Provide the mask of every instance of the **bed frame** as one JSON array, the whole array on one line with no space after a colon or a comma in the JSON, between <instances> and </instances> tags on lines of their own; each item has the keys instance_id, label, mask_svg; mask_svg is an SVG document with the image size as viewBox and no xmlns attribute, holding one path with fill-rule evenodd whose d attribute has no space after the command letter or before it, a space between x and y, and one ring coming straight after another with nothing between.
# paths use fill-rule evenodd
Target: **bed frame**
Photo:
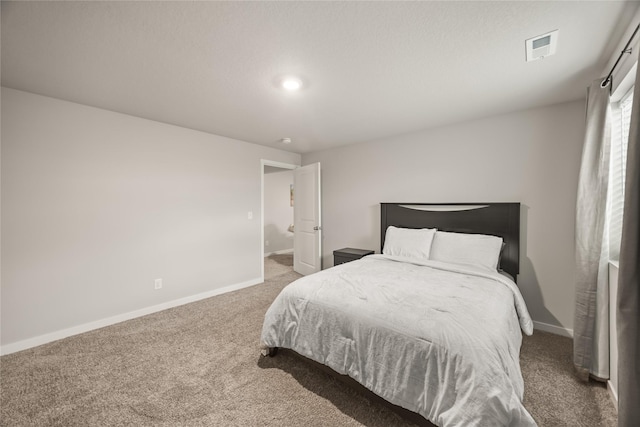
<instances>
[{"instance_id":1,"label":"bed frame","mask_svg":"<svg viewBox=\"0 0 640 427\"><path fill-rule=\"evenodd\" d=\"M448 203L444 204L426 203L381 203L381 253L384 246L386 230L388 226L393 226L407 228L436 228L442 231L493 235L502 237L505 244L502 253L499 268L506 272L516 280L519 270L520 203ZM281 349L301 359L342 382L353 389L363 393L367 398L392 410L406 420L414 423L419 426L430 427L436 427L421 415L390 403L369 390L348 376L339 374L328 367L307 358L287 349ZM265 353L273 358L277 353L279 348L270 348Z\"/></svg>"},{"instance_id":2,"label":"bed frame","mask_svg":"<svg viewBox=\"0 0 640 427\"><path fill-rule=\"evenodd\" d=\"M385 234L388 226L393 226L407 228L436 228L441 231L493 235L502 238L505 245L502 252L499 268L513 277L515 282L519 271L520 203L448 203L444 204L428 203L381 203L381 253L384 246Z\"/></svg>"}]
</instances>

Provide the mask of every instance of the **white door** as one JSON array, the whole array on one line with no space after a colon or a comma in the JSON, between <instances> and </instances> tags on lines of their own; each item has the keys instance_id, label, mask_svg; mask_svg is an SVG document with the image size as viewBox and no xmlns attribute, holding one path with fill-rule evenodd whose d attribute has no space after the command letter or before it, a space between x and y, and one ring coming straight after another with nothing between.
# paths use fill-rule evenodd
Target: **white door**
<instances>
[{"instance_id":1,"label":"white door","mask_svg":"<svg viewBox=\"0 0 640 427\"><path fill-rule=\"evenodd\" d=\"M321 270L321 195L320 163L314 163L294 170L294 270L300 274L307 275Z\"/></svg>"}]
</instances>

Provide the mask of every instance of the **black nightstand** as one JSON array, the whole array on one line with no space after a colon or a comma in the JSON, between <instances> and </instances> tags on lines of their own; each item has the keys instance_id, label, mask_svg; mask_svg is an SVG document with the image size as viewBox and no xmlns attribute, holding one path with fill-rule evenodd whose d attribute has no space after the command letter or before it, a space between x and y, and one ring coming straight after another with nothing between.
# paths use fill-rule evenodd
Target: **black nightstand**
<instances>
[{"instance_id":1,"label":"black nightstand","mask_svg":"<svg viewBox=\"0 0 640 427\"><path fill-rule=\"evenodd\" d=\"M356 260L368 255L374 254L373 250L358 249L352 248L345 248L333 251L334 259L334 266L348 262Z\"/></svg>"}]
</instances>

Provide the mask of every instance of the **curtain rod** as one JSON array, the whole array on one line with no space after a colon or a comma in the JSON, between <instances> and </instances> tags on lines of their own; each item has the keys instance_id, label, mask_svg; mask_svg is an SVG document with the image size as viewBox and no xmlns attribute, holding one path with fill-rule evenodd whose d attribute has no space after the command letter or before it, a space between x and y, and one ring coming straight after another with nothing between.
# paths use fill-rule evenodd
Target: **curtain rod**
<instances>
[{"instance_id":1,"label":"curtain rod","mask_svg":"<svg viewBox=\"0 0 640 427\"><path fill-rule=\"evenodd\" d=\"M621 59L625 53L631 54L632 50L629 46L640 28L640 23L634 31L627 43L625 47L621 52L618 58L614 64L606 78L601 82L601 87L603 88L607 86L610 82L614 71Z\"/></svg>"}]
</instances>

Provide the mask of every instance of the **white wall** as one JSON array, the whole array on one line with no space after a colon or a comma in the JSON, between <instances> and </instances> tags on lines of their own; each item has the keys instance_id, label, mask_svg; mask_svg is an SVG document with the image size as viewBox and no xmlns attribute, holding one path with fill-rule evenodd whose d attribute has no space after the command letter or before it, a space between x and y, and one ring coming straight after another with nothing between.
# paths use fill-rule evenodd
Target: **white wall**
<instances>
[{"instance_id":1,"label":"white wall","mask_svg":"<svg viewBox=\"0 0 640 427\"><path fill-rule=\"evenodd\" d=\"M152 121L10 89L2 88L2 230L1 345L5 346L81 325L231 286L258 283L261 275L261 159L300 164L300 155ZM163 278L163 289L154 291L155 278ZM248 219L248 211L253 212L253 220Z\"/></svg>"},{"instance_id":2,"label":"white wall","mask_svg":"<svg viewBox=\"0 0 640 427\"><path fill-rule=\"evenodd\" d=\"M293 208L290 204L290 187L293 183L293 170L282 170L277 172L265 173L264 178L264 226L265 224L264 237L265 242L264 251L265 255L276 252L291 251L294 247L293 233L287 230L293 222Z\"/></svg>"},{"instance_id":3,"label":"white wall","mask_svg":"<svg viewBox=\"0 0 640 427\"><path fill-rule=\"evenodd\" d=\"M574 295L574 223L577 182L584 130L584 101L577 101L463 123L418 133L302 155L303 164L322 162L323 229L323 254L325 267L333 265L332 250L343 247L369 248L380 252L379 202L521 202L521 263L518 283L537 326L568 334L573 327Z\"/></svg>"}]
</instances>

